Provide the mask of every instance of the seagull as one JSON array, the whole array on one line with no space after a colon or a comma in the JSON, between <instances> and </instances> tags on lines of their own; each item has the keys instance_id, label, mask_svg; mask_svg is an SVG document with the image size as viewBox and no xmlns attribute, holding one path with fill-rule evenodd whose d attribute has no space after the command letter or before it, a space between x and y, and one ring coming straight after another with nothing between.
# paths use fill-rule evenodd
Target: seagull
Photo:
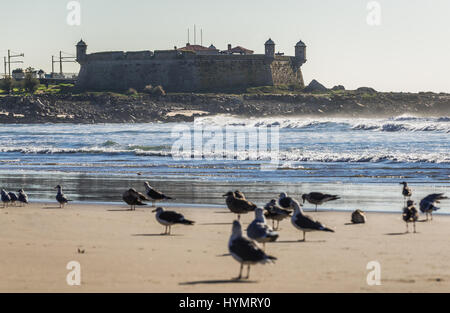
<instances>
[{"instance_id":1,"label":"seagull","mask_svg":"<svg viewBox=\"0 0 450 313\"><path fill-rule=\"evenodd\" d=\"M172 198L167 196L153 188L151 186L148 181L144 183L147 191L147 195L151 200L152 198L152 206L155 207L155 203L159 201L168 200L175 200Z\"/></svg>"},{"instance_id":2,"label":"seagull","mask_svg":"<svg viewBox=\"0 0 450 313\"><path fill-rule=\"evenodd\" d=\"M10 195L11 202L10 200L11 204L11 205L15 205L15 204L18 200L18 196L13 192L8 192L9 197Z\"/></svg>"},{"instance_id":3,"label":"seagull","mask_svg":"<svg viewBox=\"0 0 450 313\"><path fill-rule=\"evenodd\" d=\"M319 222L313 220L309 217L305 215L303 211L299 202L295 200L291 201L291 205L294 209L294 214L291 220L294 227L298 229L303 232L303 242L307 241L306 240L306 232L322 231L327 232L335 232L335 231L325 226Z\"/></svg>"},{"instance_id":4,"label":"seagull","mask_svg":"<svg viewBox=\"0 0 450 313\"><path fill-rule=\"evenodd\" d=\"M123 194L122 198L124 202L131 206L130 210L132 211L136 209L136 206L143 206L148 205L142 202L148 200L144 195L136 191L135 189L131 188Z\"/></svg>"},{"instance_id":5,"label":"seagull","mask_svg":"<svg viewBox=\"0 0 450 313\"><path fill-rule=\"evenodd\" d=\"M235 193L233 192L229 192L222 197L226 197L226 203L230 211L238 215L238 219L239 221L242 214L246 214L250 212L256 210L257 206L251 202L245 199L237 198Z\"/></svg>"},{"instance_id":6,"label":"seagull","mask_svg":"<svg viewBox=\"0 0 450 313\"><path fill-rule=\"evenodd\" d=\"M25 192L23 189L21 189L17 192L19 193L18 197L18 201L22 204L20 205L25 205L29 203L27 194Z\"/></svg>"},{"instance_id":7,"label":"seagull","mask_svg":"<svg viewBox=\"0 0 450 313\"><path fill-rule=\"evenodd\" d=\"M403 213L403 220L405 221L407 230L406 232L409 233L409 223L413 223L414 227L414 233L416 233L416 222L418 221L419 217L418 211L415 207L414 205L414 201L408 200L407 203L407 207L404 208Z\"/></svg>"},{"instance_id":8,"label":"seagull","mask_svg":"<svg viewBox=\"0 0 450 313\"><path fill-rule=\"evenodd\" d=\"M265 244L268 242L275 242L279 238L279 234L271 229L266 223L263 212L263 209L257 208L255 211L255 219L248 227L247 232L247 236L251 239L263 244L265 251Z\"/></svg>"},{"instance_id":9,"label":"seagull","mask_svg":"<svg viewBox=\"0 0 450 313\"><path fill-rule=\"evenodd\" d=\"M251 265L261 264L272 263L277 259L275 257L267 255L255 242L243 236L241 223L238 221L234 221L232 230L232 234L229 241L228 247L230 253L235 260L241 264L239 277L235 280L241 280L244 266L248 266L247 275L246 279L249 279L250 273L250 269Z\"/></svg>"},{"instance_id":10,"label":"seagull","mask_svg":"<svg viewBox=\"0 0 450 313\"><path fill-rule=\"evenodd\" d=\"M420 209L422 213L426 214L427 220L428 222L429 218L429 215L431 215L431 220L433 220L433 212L438 210L441 209L435 206L440 203L441 200L445 200L449 198L444 195L445 194L432 194L424 198L420 203Z\"/></svg>"},{"instance_id":11,"label":"seagull","mask_svg":"<svg viewBox=\"0 0 450 313\"><path fill-rule=\"evenodd\" d=\"M195 224L195 222L188 220L182 215L178 213L170 211L166 211L162 208L160 207L153 211L155 213L156 211L156 218L159 223L164 226L165 226L165 231L163 235L170 235L171 233L171 227L176 224L189 225L191 225L190 226Z\"/></svg>"},{"instance_id":12,"label":"seagull","mask_svg":"<svg viewBox=\"0 0 450 313\"><path fill-rule=\"evenodd\" d=\"M56 194L56 199L59 204L60 204L60 208L64 208L65 204L69 203L67 202L71 202L74 200L69 200L63 193L62 187L59 185L54 188L58 190L57 196Z\"/></svg>"},{"instance_id":13,"label":"seagull","mask_svg":"<svg viewBox=\"0 0 450 313\"><path fill-rule=\"evenodd\" d=\"M351 220L353 224L364 224L368 221L367 220L366 216L364 212L358 209L352 213L352 217Z\"/></svg>"},{"instance_id":14,"label":"seagull","mask_svg":"<svg viewBox=\"0 0 450 313\"><path fill-rule=\"evenodd\" d=\"M286 193L281 193L279 197L280 197L278 202L280 206L284 209L291 209L291 202L293 199L289 197L288 196Z\"/></svg>"},{"instance_id":15,"label":"seagull","mask_svg":"<svg viewBox=\"0 0 450 313\"><path fill-rule=\"evenodd\" d=\"M11 197L9 195L5 190L6 189L2 189L1 192L1 200L3 203L3 208L6 208L11 201Z\"/></svg>"},{"instance_id":16,"label":"seagull","mask_svg":"<svg viewBox=\"0 0 450 313\"><path fill-rule=\"evenodd\" d=\"M315 212L316 211L317 213L318 209L318 205L321 205L327 202L332 201L339 200L340 198L339 196L335 195L331 195L315 192L309 194L305 194L302 196L303 202L304 203L307 201L312 204L316 206Z\"/></svg>"},{"instance_id":17,"label":"seagull","mask_svg":"<svg viewBox=\"0 0 450 313\"><path fill-rule=\"evenodd\" d=\"M283 209L278 206L277 205L277 200L273 199L267 204L266 203L265 209L267 212L265 213L265 217L272 220L272 225L274 230L278 230L280 221L282 221L287 218L291 217L291 212L288 210ZM277 223L277 227L275 227L275 220Z\"/></svg>"},{"instance_id":18,"label":"seagull","mask_svg":"<svg viewBox=\"0 0 450 313\"><path fill-rule=\"evenodd\" d=\"M406 182L402 182L404 183L400 183L400 185L403 185L403 189L402 194L403 195L405 199L405 204L406 202L406 201L411 199L412 194L412 190L411 189Z\"/></svg>"}]
</instances>

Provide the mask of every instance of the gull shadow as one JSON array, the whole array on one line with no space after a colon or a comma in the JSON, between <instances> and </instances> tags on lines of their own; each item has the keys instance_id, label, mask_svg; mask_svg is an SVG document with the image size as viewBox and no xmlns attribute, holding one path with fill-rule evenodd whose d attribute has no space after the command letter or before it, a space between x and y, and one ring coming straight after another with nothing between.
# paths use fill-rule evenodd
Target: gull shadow
<instances>
[{"instance_id":1,"label":"gull shadow","mask_svg":"<svg viewBox=\"0 0 450 313\"><path fill-rule=\"evenodd\" d=\"M343 225L347 226L352 226L363 225L366 223L347 223Z\"/></svg>"},{"instance_id":2,"label":"gull shadow","mask_svg":"<svg viewBox=\"0 0 450 313\"><path fill-rule=\"evenodd\" d=\"M115 210L107 210L107 212L135 212L129 209L117 209Z\"/></svg>"},{"instance_id":3,"label":"gull shadow","mask_svg":"<svg viewBox=\"0 0 450 313\"><path fill-rule=\"evenodd\" d=\"M217 211L213 213L217 214L234 214L232 212L226 211Z\"/></svg>"},{"instance_id":4,"label":"gull shadow","mask_svg":"<svg viewBox=\"0 0 450 313\"><path fill-rule=\"evenodd\" d=\"M63 210L63 208L57 207L43 207L42 210Z\"/></svg>"},{"instance_id":5,"label":"gull shadow","mask_svg":"<svg viewBox=\"0 0 450 313\"><path fill-rule=\"evenodd\" d=\"M319 240L315 241L309 240L305 241L301 240L286 240L284 241L277 241L267 244L278 244L276 243L282 244L299 243L305 244L308 243L324 243L328 242L324 240Z\"/></svg>"},{"instance_id":6,"label":"gull shadow","mask_svg":"<svg viewBox=\"0 0 450 313\"><path fill-rule=\"evenodd\" d=\"M200 224L198 225L205 226L214 226L229 225L233 225L233 223L202 223L204 224Z\"/></svg>"},{"instance_id":7,"label":"gull shadow","mask_svg":"<svg viewBox=\"0 0 450 313\"><path fill-rule=\"evenodd\" d=\"M384 234L387 236L399 236L408 235L409 233L404 232L402 233L392 233Z\"/></svg>"},{"instance_id":8,"label":"gull shadow","mask_svg":"<svg viewBox=\"0 0 450 313\"><path fill-rule=\"evenodd\" d=\"M217 255L217 257L227 257L232 256L232 255L228 253L229 254Z\"/></svg>"},{"instance_id":9,"label":"gull shadow","mask_svg":"<svg viewBox=\"0 0 450 313\"><path fill-rule=\"evenodd\" d=\"M184 235L170 234L172 235L162 234L135 234L131 236L136 237L181 237Z\"/></svg>"},{"instance_id":10,"label":"gull shadow","mask_svg":"<svg viewBox=\"0 0 450 313\"><path fill-rule=\"evenodd\" d=\"M179 283L179 285L184 286L201 285L205 285L224 284L253 284L257 283L257 281L243 280L230 279L228 280L213 280L199 281L187 282Z\"/></svg>"}]
</instances>

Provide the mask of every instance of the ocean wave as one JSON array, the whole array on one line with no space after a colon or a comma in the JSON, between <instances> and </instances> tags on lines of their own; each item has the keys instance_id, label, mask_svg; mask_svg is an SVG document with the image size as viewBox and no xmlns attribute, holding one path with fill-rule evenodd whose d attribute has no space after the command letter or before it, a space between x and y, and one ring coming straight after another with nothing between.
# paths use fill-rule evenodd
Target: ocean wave
<instances>
[{"instance_id":1,"label":"ocean wave","mask_svg":"<svg viewBox=\"0 0 450 313\"><path fill-rule=\"evenodd\" d=\"M166 158L171 158L176 161L177 160L230 160L256 161L261 162L266 161L270 161L275 158L282 162L286 168L292 168L299 165L292 165L292 162L309 162L340 163L344 162L359 163L369 162L374 163L386 162L403 163L450 163L450 155L436 152L432 153L419 152L409 153L393 151L388 150L384 151L375 150L371 151L338 152L319 150L305 150L295 149L287 151L281 151L276 154L270 151L225 151L220 153L196 151L172 151L169 149L156 149L162 147L153 147L150 149L144 149L136 147L125 149L115 149L111 147L69 148L63 148L33 147L25 148L1 147L0 152L5 153L38 154L96 154L115 155L119 154Z\"/></svg>"},{"instance_id":2,"label":"ocean wave","mask_svg":"<svg viewBox=\"0 0 450 313\"><path fill-rule=\"evenodd\" d=\"M271 127L278 127L281 129L317 129L324 128L329 129L335 127L341 127L348 130L365 131L394 132L417 132L421 131L426 132L439 132L450 133L450 117L443 117L427 118L404 115L397 117L382 119L358 118L290 118L281 117L261 118L251 118L245 119L228 115L212 116L197 118L194 125L206 128L242 127L246 128Z\"/></svg>"},{"instance_id":3,"label":"ocean wave","mask_svg":"<svg viewBox=\"0 0 450 313\"><path fill-rule=\"evenodd\" d=\"M284 165L281 167L292 168L296 167L302 169L300 165L292 165L292 162L312 162L335 163L379 163L383 162L404 163L450 163L450 155L435 153L428 154L424 153L405 153L391 152L387 151L383 152L376 151L370 152L348 152L340 153L321 151L282 151L276 156L270 152L265 153L248 151L242 151L231 153L220 153L222 154L191 152L193 151L183 152L158 151L146 152L137 152L138 155L146 156L169 157L179 160L194 160L198 159L211 160L226 160L265 161L271 161L277 158Z\"/></svg>"}]
</instances>

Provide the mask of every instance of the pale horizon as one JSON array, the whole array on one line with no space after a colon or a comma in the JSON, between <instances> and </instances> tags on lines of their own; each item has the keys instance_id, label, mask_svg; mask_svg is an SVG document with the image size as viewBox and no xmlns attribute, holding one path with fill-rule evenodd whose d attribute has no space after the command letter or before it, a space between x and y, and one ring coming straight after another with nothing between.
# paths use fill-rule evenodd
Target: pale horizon
<instances>
[{"instance_id":1,"label":"pale horizon","mask_svg":"<svg viewBox=\"0 0 450 313\"><path fill-rule=\"evenodd\" d=\"M377 1L381 7L381 24L373 27L367 23L368 10L366 5L371 1L349 0L339 4L329 0L318 3L311 0L303 1L252 1L242 2L233 0L226 2L198 0L191 4L182 1L150 2L117 0L113 3L104 0L78 1L81 5L81 26L69 26L66 21L69 12L66 7L69 1L53 0L32 1L28 0L19 0L13 3L4 3L0 15L0 24L3 34L0 46L1 70L3 74L3 59L9 49L17 53L25 53L24 64L13 68L29 66L51 72L51 55L57 56L60 50L75 55L75 45L82 37L88 45L88 53L108 51L166 50L184 46L187 41L187 28L191 29L191 45L193 41L193 27L197 25L197 44L200 44L200 29L203 29L203 46L213 44L220 49L226 49L228 44L239 45L263 54L265 40L272 38L277 45L275 50L294 56L294 46L299 39L306 43L308 61L302 68L306 85L314 78L329 88L343 84L348 90L364 86L372 87L380 91L417 92L421 91L450 92L447 76L449 67L450 44L447 39L450 32L450 21L446 18L450 8L449 1L438 0L431 3L424 1ZM65 63L63 72L78 72L78 64ZM59 71L59 64L54 68Z\"/></svg>"}]
</instances>

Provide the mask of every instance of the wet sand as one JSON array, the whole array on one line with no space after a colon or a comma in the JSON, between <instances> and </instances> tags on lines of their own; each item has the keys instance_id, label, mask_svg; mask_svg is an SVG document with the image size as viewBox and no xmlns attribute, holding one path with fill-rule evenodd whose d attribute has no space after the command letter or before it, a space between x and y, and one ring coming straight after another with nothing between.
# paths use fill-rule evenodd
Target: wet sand
<instances>
[{"instance_id":1,"label":"wet sand","mask_svg":"<svg viewBox=\"0 0 450 313\"><path fill-rule=\"evenodd\" d=\"M250 281L236 282L231 279L238 275L239 265L228 253L227 246L234 216L221 209L176 208L188 218L198 222L194 227L178 226L173 228L173 236L159 236L164 228L157 223L150 208L139 208L134 212L129 212L125 206L71 205L61 211L53 204L33 204L26 208L14 208L0 209L0 292L249 292L450 292L450 248L450 216L436 216L432 223L417 223L418 234L404 234L405 227L400 214L369 213L367 225L349 225L350 213L323 212L310 214L336 230L336 234L324 233L309 233L306 243L298 242L302 235L288 221L282 222L279 242L267 245L267 252L279 259L275 265L260 265L253 267ZM81 264L82 286L72 288L66 284L67 264L74 260ZM381 286L368 286L367 281L367 263L377 260L381 265ZM251 222L253 216L247 215L242 218L245 225ZM79 254L78 249L85 250L85 254Z\"/></svg>"}]
</instances>

